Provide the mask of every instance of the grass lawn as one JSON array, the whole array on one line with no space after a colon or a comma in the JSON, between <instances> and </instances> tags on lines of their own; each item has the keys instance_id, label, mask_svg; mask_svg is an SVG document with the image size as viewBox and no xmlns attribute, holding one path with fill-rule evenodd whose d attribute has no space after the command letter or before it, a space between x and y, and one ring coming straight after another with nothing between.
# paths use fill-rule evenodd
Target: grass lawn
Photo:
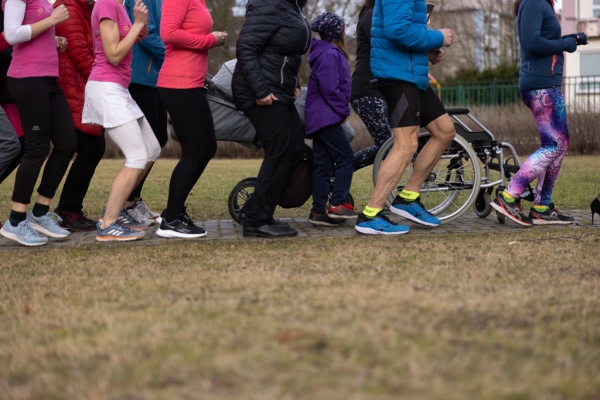
<instances>
[{"instance_id":1,"label":"grass lawn","mask_svg":"<svg viewBox=\"0 0 600 400\"><path fill-rule=\"evenodd\" d=\"M600 399L600 230L584 226L579 229L523 229L510 234L479 232L457 235L301 239L227 242L176 241L156 246L129 245L33 251L6 252L0 265L0 399L291 399L458 399ZM225 202L230 191L241 178L255 175L260 162L254 160L214 160L189 198L188 210L196 220L229 218ZM590 200L600 192L600 157L566 157L553 199L561 209L589 209ZM91 217L97 218L122 161L104 160L98 170L84 207ZM164 207L173 160L159 160L143 192L148 205L159 211ZM358 208L364 206L373 188L369 168L356 174L352 189ZM8 214L12 184L11 177L0 187L0 207ZM301 209L279 210L277 216L309 216L307 204Z\"/></svg>"}]
</instances>

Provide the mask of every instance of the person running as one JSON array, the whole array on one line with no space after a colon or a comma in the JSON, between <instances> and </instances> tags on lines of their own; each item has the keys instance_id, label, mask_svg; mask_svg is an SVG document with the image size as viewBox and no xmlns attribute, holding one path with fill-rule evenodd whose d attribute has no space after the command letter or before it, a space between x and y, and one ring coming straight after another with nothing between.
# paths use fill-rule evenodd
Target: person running
<instances>
[{"instance_id":1,"label":"person running","mask_svg":"<svg viewBox=\"0 0 600 400\"><path fill-rule=\"evenodd\" d=\"M348 63L348 55L345 44L345 21L339 16L329 11L317 16L311 23L311 30L319 34L320 40L312 38L308 62L312 69L308 83L305 110L305 131L307 136L313 139L313 201L309 219L310 224L328 226L339 226L345 219L356 219L358 214L354 211L354 207L347 202L353 175L354 154L341 125L350 116L350 75ZM326 205L335 169L335 178L329 207Z\"/></svg>"},{"instance_id":2,"label":"person running","mask_svg":"<svg viewBox=\"0 0 600 400\"><path fill-rule=\"evenodd\" d=\"M71 234L59 225L57 218L50 210L50 204L74 154L76 141L73 123L66 98L57 82L58 72L58 50L65 50L67 42L64 38L56 37L55 26L70 17L65 6L59 6L55 10L47 0L3 0L6 41L13 46L12 60L7 73L8 88L18 108L25 137L25 150L16 174L10 215L0 231L2 236L26 246L38 246L48 243L48 237L65 238ZM27 213L27 208L44 162L46 160L33 209Z\"/></svg>"},{"instance_id":3,"label":"person running","mask_svg":"<svg viewBox=\"0 0 600 400\"><path fill-rule=\"evenodd\" d=\"M372 84L373 78L370 65L372 16L375 0L366 0L359 14L356 31L357 43L357 49L355 69L352 75L351 98L351 106L365 125L373 141L373 145L358 151L354 156L354 170L356 171L373 164L380 147L393 135L392 130L389 124L387 104L384 97Z\"/></svg>"},{"instance_id":4,"label":"person running","mask_svg":"<svg viewBox=\"0 0 600 400\"><path fill-rule=\"evenodd\" d=\"M454 126L439 98L429 85L428 72L428 60L440 61L444 54L440 47L452 45L453 33L450 29L431 30L427 28L426 0L382 0L376 2L373 11L372 46L370 63L373 75L377 80L377 87L387 102L390 122L394 137L394 145L381 166L373 194L363 212L359 215L355 228L359 233L370 234L395 235L407 233L411 228L393 223L383 214L383 206L389 194L397 183L417 150L420 127L426 126L432 137L419 153L412 173L405 187L393 201L390 211L418 224L437 227L441 222L425 210L419 200L421 186L434 165L455 137Z\"/></svg>"},{"instance_id":5,"label":"person running","mask_svg":"<svg viewBox=\"0 0 600 400\"><path fill-rule=\"evenodd\" d=\"M94 60L93 35L91 23L91 15L95 0L57 0L53 7L63 5L67 8L70 18L56 27L57 34L67 39L68 43L67 51L59 53L59 73L58 82L66 96L74 124L77 143L76 156L68 172L61 194L58 205L54 211L61 219L61 225L71 231L95 231L97 221L91 220L83 210L83 203L96 169L105 152L105 140L101 126L82 123L82 112L84 105L84 90L90 74Z\"/></svg>"},{"instance_id":6,"label":"person running","mask_svg":"<svg viewBox=\"0 0 600 400\"><path fill-rule=\"evenodd\" d=\"M212 31L213 21L204 0L164 0L160 34L166 48L164 64L159 73L157 85L160 99L167 108L182 149L181 157L171 176L167 206L161 214L162 220L156 235L169 238L196 238L205 236L208 232L196 225L187 213L185 203L192 189L199 179L209 162L216 153L217 146L214 126L212 116L204 88L205 79L208 68L208 52L212 47L224 45L227 36L226 32Z\"/></svg>"},{"instance_id":7,"label":"person running","mask_svg":"<svg viewBox=\"0 0 600 400\"><path fill-rule=\"evenodd\" d=\"M88 81L85 88L85 102L81 122L101 125L125 156L125 164L113 181L107 203L101 218L97 225L96 241L126 241L139 239L145 235L146 224L131 218L124 208L127 198L143 177L160 154L160 146L146 118L127 90L131 77L131 68L132 48L136 41L143 39L147 33L146 24L148 17L148 12L142 0L137 0L133 12L135 22L131 22L123 4L123 0L97 0L92 13L91 23L94 34L95 61Z\"/></svg>"},{"instance_id":8,"label":"person running","mask_svg":"<svg viewBox=\"0 0 600 400\"><path fill-rule=\"evenodd\" d=\"M285 223L274 219L274 212L287 185L293 169L302 158L304 142L304 129L294 103L298 86L298 73L301 67L303 55L308 51L310 43L310 26L302 11L308 0L249 0L246 7L245 20L239 35L236 48L237 61L232 80L232 87L235 104L250 120L265 151L265 155L257 176L254 193L242 210L243 235L247 237L280 237L297 236L297 231Z\"/></svg>"},{"instance_id":9,"label":"person running","mask_svg":"<svg viewBox=\"0 0 600 400\"><path fill-rule=\"evenodd\" d=\"M162 149L168 141L167 126L167 109L162 103L158 94L157 85L158 74L164 61L165 51L164 45L160 37L161 8L162 0L143 0L148 10L148 34L145 39L135 44L133 48L132 69L132 78L129 87L129 92L144 114L150 125ZM156 225L156 221L161 215L151 210L142 198L142 191L147 175L140 182L129 197L126 204L127 212L134 218L152 225ZM125 6L133 23L133 8L136 0L125 0Z\"/></svg>"},{"instance_id":10,"label":"person running","mask_svg":"<svg viewBox=\"0 0 600 400\"><path fill-rule=\"evenodd\" d=\"M557 179L564 156L568 150L569 140L565 102L561 87L563 76L564 57L563 52L574 52L580 44L587 44L587 38L583 33L569 35L561 37L561 27L555 12L553 0L520 0L515 3L515 13L517 17L517 30L521 53L521 61L519 73L519 89L522 102L532 111L541 142L541 146L523 162L518 171L511 179L506 189L500 192L491 205L497 211L516 223L525 226L536 224L570 224L574 222L574 218L561 213L551 201L552 192ZM537 183L534 198L534 203L528 215L524 214L519 199L530 183L537 178Z\"/></svg>"}]
</instances>

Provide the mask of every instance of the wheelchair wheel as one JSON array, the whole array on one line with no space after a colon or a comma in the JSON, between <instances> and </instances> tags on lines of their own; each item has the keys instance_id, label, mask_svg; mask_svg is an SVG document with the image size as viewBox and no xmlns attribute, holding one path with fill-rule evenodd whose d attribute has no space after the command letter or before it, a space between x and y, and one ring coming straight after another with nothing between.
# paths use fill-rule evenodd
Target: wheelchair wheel
<instances>
[{"instance_id":1,"label":"wheelchair wheel","mask_svg":"<svg viewBox=\"0 0 600 400\"><path fill-rule=\"evenodd\" d=\"M463 137L456 135L453 141L435 165L423 184L420 191L420 201L429 212L437 217L444 223L450 222L457 218L472 206L478 195L481 182L481 172L477 155L471 146ZM396 187L388 197L386 204L389 207L398 193L403 189L412 173L416 157L431 137L429 132L424 130L419 134L417 151L410 162ZM373 168L373 181L376 183L378 173L384 160L393 146L393 136L383 144L376 157Z\"/></svg>"},{"instance_id":2,"label":"wheelchair wheel","mask_svg":"<svg viewBox=\"0 0 600 400\"><path fill-rule=\"evenodd\" d=\"M251 177L241 180L232 190L228 198L228 210L230 214L234 221L240 222L240 213L242 208L250 198L254 192L256 181L256 177Z\"/></svg>"},{"instance_id":3,"label":"wheelchair wheel","mask_svg":"<svg viewBox=\"0 0 600 400\"><path fill-rule=\"evenodd\" d=\"M476 215L481 218L485 218L491 213L492 209L491 205L492 199L490 194L483 190L481 192L477 197L474 204L473 208Z\"/></svg>"}]
</instances>

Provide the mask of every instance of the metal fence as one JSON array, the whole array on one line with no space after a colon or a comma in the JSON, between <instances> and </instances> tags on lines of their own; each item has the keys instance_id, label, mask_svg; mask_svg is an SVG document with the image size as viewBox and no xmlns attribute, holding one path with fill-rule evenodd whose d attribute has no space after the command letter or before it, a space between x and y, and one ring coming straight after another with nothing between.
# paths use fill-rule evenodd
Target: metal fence
<instances>
[{"instance_id":1,"label":"metal fence","mask_svg":"<svg viewBox=\"0 0 600 400\"><path fill-rule=\"evenodd\" d=\"M447 106L463 107L468 106L500 106L520 103L520 99L517 80L505 80L495 79L490 81L467 82L452 86L435 87L443 102ZM576 108L577 110L593 112L600 112L600 76L584 76L582 77L564 77L562 88L567 106Z\"/></svg>"}]
</instances>

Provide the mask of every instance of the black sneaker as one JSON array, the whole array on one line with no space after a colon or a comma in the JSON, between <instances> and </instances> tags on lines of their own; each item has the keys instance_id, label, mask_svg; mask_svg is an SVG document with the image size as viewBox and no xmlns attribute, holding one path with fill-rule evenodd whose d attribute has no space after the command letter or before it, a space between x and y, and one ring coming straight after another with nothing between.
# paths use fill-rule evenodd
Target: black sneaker
<instances>
[{"instance_id":1,"label":"black sneaker","mask_svg":"<svg viewBox=\"0 0 600 400\"><path fill-rule=\"evenodd\" d=\"M159 236L167 238L197 238L206 236L207 232L202 228L194 224L194 223L185 211L179 214L177 218L173 221L169 222L163 217L159 228L156 233Z\"/></svg>"},{"instance_id":2,"label":"black sneaker","mask_svg":"<svg viewBox=\"0 0 600 400\"><path fill-rule=\"evenodd\" d=\"M536 210L533 207L530 209L529 216L532 220L533 224L538 225L555 224L562 225L571 224L574 222L574 218L563 214L558 210L555 207L553 203L551 203L547 211L541 212Z\"/></svg>"},{"instance_id":3,"label":"black sneaker","mask_svg":"<svg viewBox=\"0 0 600 400\"><path fill-rule=\"evenodd\" d=\"M345 221L345 219L336 219L332 218L325 213L318 213L311 211L308 221L313 225L326 226L330 227L334 227L342 225Z\"/></svg>"},{"instance_id":4,"label":"black sneaker","mask_svg":"<svg viewBox=\"0 0 600 400\"><path fill-rule=\"evenodd\" d=\"M54 211L62 220L60 224L65 228L70 231L93 231L97 229L96 225L97 221L89 219L83 211L77 212L69 212L56 208Z\"/></svg>"},{"instance_id":5,"label":"black sneaker","mask_svg":"<svg viewBox=\"0 0 600 400\"><path fill-rule=\"evenodd\" d=\"M504 215L508 218L517 223L523 226L530 226L534 223L531 218L523 214L522 206L516 201L512 202L507 202L503 197L501 193L499 193L495 200L490 204L496 211Z\"/></svg>"}]
</instances>

